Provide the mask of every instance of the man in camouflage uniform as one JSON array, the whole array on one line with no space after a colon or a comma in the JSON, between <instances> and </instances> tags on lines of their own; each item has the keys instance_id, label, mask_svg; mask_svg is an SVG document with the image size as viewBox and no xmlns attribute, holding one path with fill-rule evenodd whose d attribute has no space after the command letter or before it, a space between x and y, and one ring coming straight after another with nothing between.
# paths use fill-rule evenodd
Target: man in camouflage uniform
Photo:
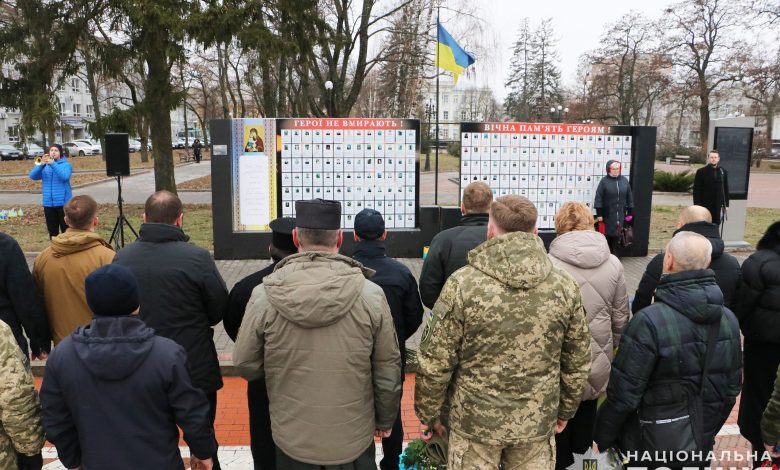
<instances>
[{"instance_id":1,"label":"man in camouflage uniform","mask_svg":"<svg viewBox=\"0 0 780 470\"><path fill-rule=\"evenodd\" d=\"M415 410L422 423L441 435L445 431L439 422L443 402L449 402L449 440L448 469L498 468L501 463L504 469L553 469L555 461L554 432L560 432L574 415L580 402L591 363L590 338L578 285L570 275L552 266L541 240L534 234L537 212L533 204L525 197L512 195L499 197L491 205L486 242L469 252L468 265L454 273L447 281L433 311L433 316L421 345L415 393Z\"/></svg>"},{"instance_id":2,"label":"man in camouflage uniform","mask_svg":"<svg viewBox=\"0 0 780 470\"><path fill-rule=\"evenodd\" d=\"M28 360L20 349L9 326L0 321L0 384L0 470L15 470L19 468L17 461L26 468L41 468L42 462L39 455L43 446L44 438L40 406Z\"/></svg>"}]
</instances>

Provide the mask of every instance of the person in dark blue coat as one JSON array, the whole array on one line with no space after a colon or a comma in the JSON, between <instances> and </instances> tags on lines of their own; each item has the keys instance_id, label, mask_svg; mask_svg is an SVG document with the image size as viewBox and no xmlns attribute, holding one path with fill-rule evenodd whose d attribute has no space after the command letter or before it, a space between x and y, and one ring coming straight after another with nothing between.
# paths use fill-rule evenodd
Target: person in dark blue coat
<instances>
[{"instance_id":1,"label":"person in dark blue coat","mask_svg":"<svg viewBox=\"0 0 780 470\"><path fill-rule=\"evenodd\" d=\"M104 265L85 279L86 299L95 317L90 324L80 327L56 347L48 359L40 395L42 406L44 427L48 438L56 447L60 461L67 468L128 470L140 468L159 469L185 469L178 446L180 427L191 452L191 468L210 468L217 449L209 411L209 404L203 392L193 386L187 369L185 350L172 340L158 336L137 315L139 304L138 284L130 269L117 265Z\"/></svg>"},{"instance_id":2,"label":"person in dark blue coat","mask_svg":"<svg viewBox=\"0 0 780 470\"><path fill-rule=\"evenodd\" d=\"M271 221L269 225L272 231L272 240L269 250L272 262L269 266L244 278L233 287L229 294L228 307L223 319L223 325L228 336L235 342L244 316L247 305L255 288L262 284L264 278L273 272L277 264L285 258L298 252L293 240L292 232L295 227L295 218L283 217ZM255 470L276 470L275 446L272 434L269 407L269 401L266 386L265 377L247 382L247 398L249 415L250 441L252 455Z\"/></svg>"},{"instance_id":3,"label":"person in dark blue coat","mask_svg":"<svg viewBox=\"0 0 780 470\"><path fill-rule=\"evenodd\" d=\"M387 235L384 219L380 213L373 209L364 209L356 215L354 225L354 236L356 243L351 257L376 272L370 280L382 288L391 311L401 354L401 373L403 377L406 358L405 341L417 331L421 323L424 310L415 278L406 266L387 256L384 241ZM384 458L380 463L380 470L398 469L403 440L403 428L399 401L399 411L390 436L382 440Z\"/></svg>"},{"instance_id":4,"label":"person in dark blue coat","mask_svg":"<svg viewBox=\"0 0 780 470\"><path fill-rule=\"evenodd\" d=\"M632 191L628 179L621 175L622 168L620 162L615 160L609 160L606 165L607 174L600 181L596 191L594 206L596 210L598 221L604 223L604 234L608 242L612 254L616 254L619 239L623 227L633 225L632 209L634 205Z\"/></svg>"},{"instance_id":5,"label":"person in dark blue coat","mask_svg":"<svg viewBox=\"0 0 780 470\"><path fill-rule=\"evenodd\" d=\"M43 156L40 164L38 164L30 171L29 176L32 180L42 180L42 201L47 228L51 238L65 232L68 227L64 219L64 205L72 198L72 191L70 183L70 178L72 174L72 167L65 155L63 147L59 144L53 144L50 148L48 154Z\"/></svg>"}]
</instances>

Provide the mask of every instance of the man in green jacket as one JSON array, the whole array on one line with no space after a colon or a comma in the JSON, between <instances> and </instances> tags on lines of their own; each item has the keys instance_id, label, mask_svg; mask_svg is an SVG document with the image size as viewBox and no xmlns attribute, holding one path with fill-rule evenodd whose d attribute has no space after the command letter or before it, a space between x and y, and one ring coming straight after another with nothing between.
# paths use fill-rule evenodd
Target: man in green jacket
<instances>
[{"instance_id":1,"label":"man in green jacket","mask_svg":"<svg viewBox=\"0 0 780 470\"><path fill-rule=\"evenodd\" d=\"M563 430L578 408L589 371L591 359L590 338L578 285L570 275L552 266L541 239L534 234L538 211L526 197L511 195L497 198L490 207L487 241L469 253L468 264L449 278L435 306L418 355L419 364L415 392L415 410L423 425L440 435L445 434L440 419L444 402L450 407L448 469L503 468L553 469L555 462L554 433Z\"/></svg>"},{"instance_id":2,"label":"man in green jacket","mask_svg":"<svg viewBox=\"0 0 780 470\"><path fill-rule=\"evenodd\" d=\"M269 400L272 432L276 446L276 464L279 469L376 469L374 436L389 437L398 411L401 388L400 357L393 320L382 289L366 279L375 273L356 261L338 254L343 238L341 228L341 206L339 202L318 199L296 202L296 226L292 237L300 253L285 258L251 295L233 354L234 364L241 375L249 380L265 377Z\"/></svg>"},{"instance_id":3,"label":"man in green jacket","mask_svg":"<svg viewBox=\"0 0 780 470\"><path fill-rule=\"evenodd\" d=\"M778 368L777 378L776 378L772 395L763 415L761 422L761 427L765 448L773 460L773 464L780 464L780 427L780 368Z\"/></svg>"}]
</instances>

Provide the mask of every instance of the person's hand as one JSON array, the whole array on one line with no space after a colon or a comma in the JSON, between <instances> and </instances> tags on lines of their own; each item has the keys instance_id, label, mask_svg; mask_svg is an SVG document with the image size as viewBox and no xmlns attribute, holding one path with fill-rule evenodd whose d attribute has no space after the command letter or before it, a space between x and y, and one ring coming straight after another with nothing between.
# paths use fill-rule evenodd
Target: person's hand
<instances>
[{"instance_id":1,"label":"person's hand","mask_svg":"<svg viewBox=\"0 0 780 470\"><path fill-rule=\"evenodd\" d=\"M202 460L191 454L190 462L190 466L192 470L211 470L213 466L213 459L211 458L206 459Z\"/></svg>"},{"instance_id":2,"label":"person's hand","mask_svg":"<svg viewBox=\"0 0 780 470\"><path fill-rule=\"evenodd\" d=\"M41 351L40 353L36 355L34 353L32 357L34 361L35 360L39 360L43 361L47 359L48 357L48 353L44 351Z\"/></svg>"},{"instance_id":3,"label":"person's hand","mask_svg":"<svg viewBox=\"0 0 780 470\"><path fill-rule=\"evenodd\" d=\"M603 217L597 217L597 221L599 222L603 222Z\"/></svg>"},{"instance_id":4,"label":"person's hand","mask_svg":"<svg viewBox=\"0 0 780 470\"><path fill-rule=\"evenodd\" d=\"M38 453L33 455L28 455L20 453L17 453L17 466L19 470L41 470L43 466L42 454Z\"/></svg>"},{"instance_id":5,"label":"person's hand","mask_svg":"<svg viewBox=\"0 0 780 470\"><path fill-rule=\"evenodd\" d=\"M778 458L780 458L780 452L777 451L775 446L767 444L764 444L766 450L773 459Z\"/></svg>"},{"instance_id":6,"label":"person's hand","mask_svg":"<svg viewBox=\"0 0 780 470\"><path fill-rule=\"evenodd\" d=\"M384 439L391 437L392 429L388 430L384 430L377 428L375 431L374 436Z\"/></svg>"},{"instance_id":7,"label":"person's hand","mask_svg":"<svg viewBox=\"0 0 780 470\"><path fill-rule=\"evenodd\" d=\"M424 424L423 423L423 428L421 432L421 439L424 441L428 441L434 434L443 437L446 431L443 425L437 420L433 425L432 428Z\"/></svg>"},{"instance_id":8,"label":"person's hand","mask_svg":"<svg viewBox=\"0 0 780 470\"><path fill-rule=\"evenodd\" d=\"M565 420L557 419L555 430L555 433L558 434L562 432L563 432L567 425L568 421L569 420Z\"/></svg>"},{"instance_id":9,"label":"person's hand","mask_svg":"<svg viewBox=\"0 0 780 470\"><path fill-rule=\"evenodd\" d=\"M624 217L625 225L627 226L633 226L633 216L629 215L628 215Z\"/></svg>"}]
</instances>

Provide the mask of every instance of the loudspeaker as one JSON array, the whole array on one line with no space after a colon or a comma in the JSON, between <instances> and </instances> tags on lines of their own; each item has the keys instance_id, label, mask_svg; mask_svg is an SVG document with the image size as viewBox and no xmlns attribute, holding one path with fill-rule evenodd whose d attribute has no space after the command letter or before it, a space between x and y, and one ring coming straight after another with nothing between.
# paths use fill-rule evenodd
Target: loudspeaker
<instances>
[{"instance_id":1,"label":"loudspeaker","mask_svg":"<svg viewBox=\"0 0 780 470\"><path fill-rule=\"evenodd\" d=\"M113 133L105 135L105 144L106 170L108 176L130 176L129 155L129 141L127 133Z\"/></svg>"}]
</instances>

